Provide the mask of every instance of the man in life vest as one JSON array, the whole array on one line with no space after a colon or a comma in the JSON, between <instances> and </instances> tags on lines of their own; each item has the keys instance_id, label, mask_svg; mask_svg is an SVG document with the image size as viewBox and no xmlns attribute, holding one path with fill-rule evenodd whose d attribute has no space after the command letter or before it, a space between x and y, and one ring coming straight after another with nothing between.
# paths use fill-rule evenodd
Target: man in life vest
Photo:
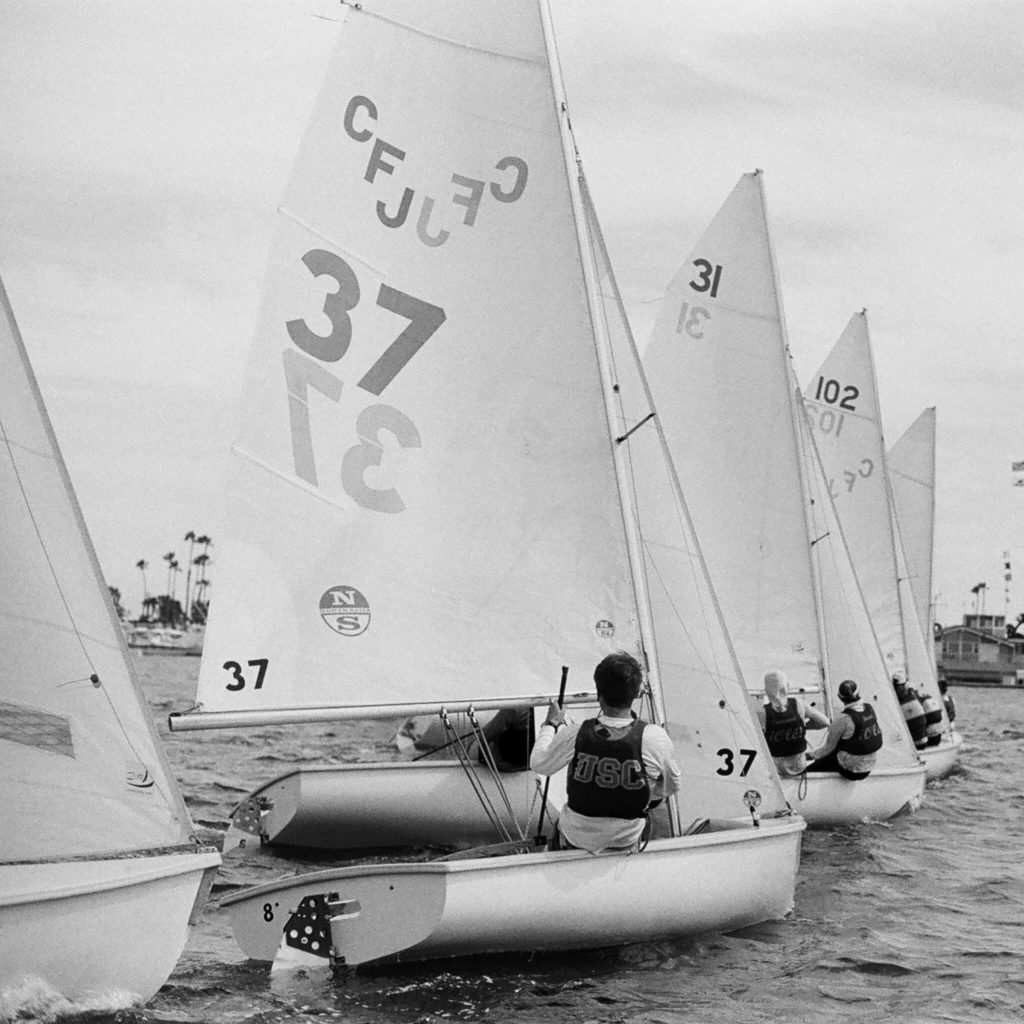
<instances>
[{"instance_id":1,"label":"man in life vest","mask_svg":"<svg viewBox=\"0 0 1024 1024\"><path fill-rule=\"evenodd\" d=\"M631 709L642 688L644 673L638 661L625 651L606 656L594 669L594 680L601 709L600 715L577 724L568 720L554 700L540 729L530 757L531 770L550 776L568 764L567 801L560 812L552 849L579 848L596 854L605 851L635 851L640 848L650 804L680 790L680 773L671 739L662 727L643 721Z\"/></svg>"},{"instance_id":2,"label":"man in life vest","mask_svg":"<svg viewBox=\"0 0 1024 1024\"><path fill-rule=\"evenodd\" d=\"M920 699L925 718L926 734L926 746L931 747L939 744L945 731L943 720L943 714L942 705L938 697L929 693L921 693Z\"/></svg>"},{"instance_id":3,"label":"man in life vest","mask_svg":"<svg viewBox=\"0 0 1024 1024\"><path fill-rule=\"evenodd\" d=\"M837 689L844 706L831 725L822 746L807 755L813 759L806 770L814 772L833 771L850 780L858 780L866 778L874 766L878 750L882 748L883 739L880 727L871 704L863 701L859 696L856 683L852 680L844 680Z\"/></svg>"},{"instance_id":4,"label":"man in life vest","mask_svg":"<svg viewBox=\"0 0 1024 1024\"><path fill-rule=\"evenodd\" d=\"M900 675L893 675L892 682L912 739L917 749L922 749L928 745L928 738L926 718L924 709L917 691L911 688Z\"/></svg>"},{"instance_id":5,"label":"man in life vest","mask_svg":"<svg viewBox=\"0 0 1024 1024\"><path fill-rule=\"evenodd\" d=\"M806 730L808 726L816 729L827 728L830 723L828 718L819 711L809 706L799 697L789 697L787 692L788 680L783 672L774 670L764 674L765 701L757 707L757 716L778 772L782 776L798 776L806 769Z\"/></svg>"}]
</instances>

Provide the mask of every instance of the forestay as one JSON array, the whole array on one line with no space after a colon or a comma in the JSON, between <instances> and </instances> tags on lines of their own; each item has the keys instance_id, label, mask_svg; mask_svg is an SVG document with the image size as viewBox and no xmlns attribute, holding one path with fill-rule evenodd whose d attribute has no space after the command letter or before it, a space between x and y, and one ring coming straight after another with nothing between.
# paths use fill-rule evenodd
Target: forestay
<instances>
[{"instance_id":1,"label":"forestay","mask_svg":"<svg viewBox=\"0 0 1024 1024\"><path fill-rule=\"evenodd\" d=\"M915 607L926 640L932 636L933 624L932 589L935 501L936 407L930 407L924 410L890 449L887 458L895 515L904 548Z\"/></svg>"},{"instance_id":2,"label":"forestay","mask_svg":"<svg viewBox=\"0 0 1024 1024\"><path fill-rule=\"evenodd\" d=\"M0 396L0 500L3 506L2 553L4 585L0 590L0 642L4 666L0 681L0 776L3 780L3 828L0 837L0 862L59 859L185 844L192 829L142 696L128 664L123 639L5 293L0 284L0 379L4 381Z\"/></svg>"},{"instance_id":3,"label":"forestay","mask_svg":"<svg viewBox=\"0 0 1024 1024\"><path fill-rule=\"evenodd\" d=\"M437 7L408 0L389 4L387 16L362 10L356 62L354 33L342 33L284 198L242 397L244 423L234 451L225 544L197 695L205 711L257 711L271 719L280 710L324 707L381 712L408 704L490 700L557 691L560 665L586 668L576 688L592 688L588 670L609 650L639 648L636 604L610 451L608 426L540 19L536 10L514 19L484 17L472 0ZM440 26L459 24L457 40Z\"/></svg>"},{"instance_id":4,"label":"forestay","mask_svg":"<svg viewBox=\"0 0 1024 1024\"><path fill-rule=\"evenodd\" d=\"M916 612L889 489L877 384L865 311L855 314L806 390L805 397L826 476L890 676L900 670L905 671L912 686L938 696L937 683Z\"/></svg>"},{"instance_id":5,"label":"forestay","mask_svg":"<svg viewBox=\"0 0 1024 1024\"><path fill-rule=\"evenodd\" d=\"M676 478L658 416L651 416L654 407L612 271L603 237L587 191L581 179L590 237L602 292L596 318L610 345L619 444L628 462L635 521L640 540L655 641L652 652L660 679L666 726L674 741L683 779L679 813L684 826L695 817L709 814L732 817L745 814L744 798L751 789L759 795L762 815L782 812L787 805L760 729L749 709L742 675L721 615L687 505Z\"/></svg>"}]
</instances>

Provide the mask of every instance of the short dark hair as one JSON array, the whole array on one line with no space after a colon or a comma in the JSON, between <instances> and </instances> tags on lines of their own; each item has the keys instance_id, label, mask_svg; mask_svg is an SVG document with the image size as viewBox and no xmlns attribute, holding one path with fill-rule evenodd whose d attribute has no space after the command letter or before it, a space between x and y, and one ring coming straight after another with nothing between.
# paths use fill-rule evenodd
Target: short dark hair
<instances>
[{"instance_id":1,"label":"short dark hair","mask_svg":"<svg viewBox=\"0 0 1024 1024\"><path fill-rule=\"evenodd\" d=\"M643 684L643 671L638 661L631 655L624 651L619 651L605 657L594 669L594 679L598 695L607 705L618 708L629 707L639 695Z\"/></svg>"}]
</instances>

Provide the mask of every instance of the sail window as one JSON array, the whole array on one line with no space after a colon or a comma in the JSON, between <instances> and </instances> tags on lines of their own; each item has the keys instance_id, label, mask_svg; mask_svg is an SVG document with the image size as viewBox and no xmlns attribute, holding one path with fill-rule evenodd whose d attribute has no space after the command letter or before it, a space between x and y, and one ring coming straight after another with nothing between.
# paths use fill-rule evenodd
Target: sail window
<instances>
[{"instance_id":1,"label":"sail window","mask_svg":"<svg viewBox=\"0 0 1024 1024\"><path fill-rule=\"evenodd\" d=\"M70 757L75 755L69 719L33 708L0 701L0 739L14 742Z\"/></svg>"}]
</instances>

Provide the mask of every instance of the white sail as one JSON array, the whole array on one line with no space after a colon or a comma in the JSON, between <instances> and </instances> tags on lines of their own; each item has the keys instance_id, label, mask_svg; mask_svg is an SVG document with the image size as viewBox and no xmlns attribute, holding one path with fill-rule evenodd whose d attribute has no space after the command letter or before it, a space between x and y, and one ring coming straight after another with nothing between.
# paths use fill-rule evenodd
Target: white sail
<instances>
[{"instance_id":1,"label":"white sail","mask_svg":"<svg viewBox=\"0 0 1024 1024\"><path fill-rule=\"evenodd\" d=\"M177 845L190 838L191 824L125 652L122 636L6 296L0 285L0 379L4 381L0 396L0 473L4 583L0 593L0 776L3 780L3 828L0 832L0 862L59 859Z\"/></svg>"},{"instance_id":2,"label":"white sail","mask_svg":"<svg viewBox=\"0 0 1024 1024\"><path fill-rule=\"evenodd\" d=\"M841 705L835 693L842 679L853 678L876 707L886 741L878 767L914 766L916 757L895 699L824 480L790 361L765 210L761 173L744 174L669 287L644 358L644 365L715 588L749 686L757 690L767 669L783 669L793 685L824 690L823 703L833 714Z\"/></svg>"},{"instance_id":3,"label":"white sail","mask_svg":"<svg viewBox=\"0 0 1024 1024\"><path fill-rule=\"evenodd\" d=\"M937 682L918 618L890 494L878 391L866 316L864 311L854 315L805 392L805 400L835 505L890 675L903 670L914 687L939 697Z\"/></svg>"},{"instance_id":4,"label":"white sail","mask_svg":"<svg viewBox=\"0 0 1024 1024\"><path fill-rule=\"evenodd\" d=\"M714 806L729 817L744 814L744 796L751 788L759 794L761 814L780 813L787 805L760 727L751 712L742 675L718 606L686 503L674 471L663 434L618 291L599 224L584 185L589 229L601 287L600 319L611 346L620 441L630 465L637 528L640 536L655 639L654 647L668 731L674 738L683 778L679 815L684 822Z\"/></svg>"},{"instance_id":5,"label":"white sail","mask_svg":"<svg viewBox=\"0 0 1024 1024\"><path fill-rule=\"evenodd\" d=\"M569 688L589 689L591 666L612 648L639 649L638 622L623 517L608 514L608 495L617 491L601 384L540 17L536 10L515 19L484 16L473 2L428 6L409 0L362 13L358 42L344 27L282 205L241 404L245 422L234 452L225 545L201 669L198 697L204 711L268 713L313 707L389 709L421 702L476 702L556 691L561 664L573 666Z\"/></svg>"},{"instance_id":6,"label":"white sail","mask_svg":"<svg viewBox=\"0 0 1024 1024\"><path fill-rule=\"evenodd\" d=\"M666 290L643 360L673 459L748 686L757 688L768 669L785 670L793 686L819 687L822 657L813 590L794 410L779 396L790 394L792 378L758 173L744 175Z\"/></svg>"},{"instance_id":7,"label":"white sail","mask_svg":"<svg viewBox=\"0 0 1024 1024\"><path fill-rule=\"evenodd\" d=\"M826 704L833 715L842 705L837 692L839 684L846 679L856 680L861 695L872 703L885 742L877 757L877 769L918 764L918 758L901 709L896 699L887 668L875 635L867 608L821 464L809 419L801 416L802 449L805 455L805 472L811 508L811 551L815 568L824 642L828 657L829 677L826 689Z\"/></svg>"},{"instance_id":8,"label":"white sail","mask_svg":"<svg viewBox=\"0 0 1024 1024\"><path fill-rule=\"evenodd\" d=\"M936 407L929 407L923 411L886 454L896 520L904 548L914 602L925 639L931 637L933 630L932 582L934 543L935 495Z\"/></svg>"},{"instance_id":9,"label":"white sail","mask_svg":"<svg viewBox=\"0 0 1024 1024\"><path fill-rule=\"evenodd\" d=\"M805 399L826 476L876 632L890 675L907 667L897 577L895 547L887 489L884 451L874 366L870 351L866 312L855 314L825 361L805 391Z\"/></svg>"}]
</instances>

